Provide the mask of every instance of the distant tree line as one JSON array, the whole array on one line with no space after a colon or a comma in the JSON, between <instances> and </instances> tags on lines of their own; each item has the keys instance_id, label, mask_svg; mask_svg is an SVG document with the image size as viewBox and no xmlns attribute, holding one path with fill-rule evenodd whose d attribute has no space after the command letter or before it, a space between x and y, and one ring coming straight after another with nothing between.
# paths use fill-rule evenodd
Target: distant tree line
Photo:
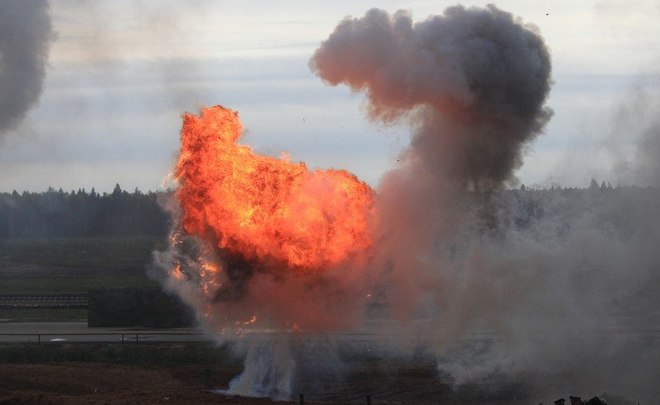
<instances>
[{"instance_id":1,"label":"distant tree line","mask_svg":"<svg viewBox=\"0 0 660 405\"><path fill-rule=\"evenodd\" d=\"M132 193L125 191L117 184L112 193L99 194L93 189L89 192L82 190L67 192L50 188L46 192L0 193L0 238L80 237L103 236L130 236L145 235L162 236L166 235L169 227L169 216L160 206L158 201L164 193L147 192L143 193L137 189Z\"/></svg>"},{"instance_id":2,"label":"distant tree line","mask_svg":"<svg viewBox=\"0 0 660 405\"><path fill-rule=\"evenodd\" d=\"M93 189L88 193L83 189L67 192L50 188L47 192L0 193L0 238L79 237L102 236L132 236L143 235L166 236L171 223L170 216L160 206L159 199L166 198L168 193L142 192L136 189L132 194L124 190L117 184L112 192L100 194ZM501 226L525 229L544 219L553 218L556 223L568 223L591 211L608 212L603 222L610 220L620 223L625 223L622 216L641 207L660 206L660 189L651 187L621 186L613 187L603 181L600 185L593 179L588 188L563 188L557 185L546 187L527 187L523 185L515 189L505 190L489 199L486 208L476 205L472 208L481 215L489 227ZM614 209L617 207L632 207L628 210Z\"/></svg>"},{"instance_id":3,"label":"distant tree line","mask_svg":"<svg viewBox=\"0 0 660 405\"><path fill-rule=\"evenodd\" d=\"M639 217L657 210L660 205L660 187L614 186L603 181L599 185L597 181L592 179L589 187L583 188L553 186L547 187L527 187L523 185L517 189L507 190L499 195L497 216L500 224L520 230L528 229L542 223L554 223L558 229L567 228L587 216L598 217L598 222L604 229L631 232L631 224L638 224L643 222Z\"/></svg>"}]
</instances>

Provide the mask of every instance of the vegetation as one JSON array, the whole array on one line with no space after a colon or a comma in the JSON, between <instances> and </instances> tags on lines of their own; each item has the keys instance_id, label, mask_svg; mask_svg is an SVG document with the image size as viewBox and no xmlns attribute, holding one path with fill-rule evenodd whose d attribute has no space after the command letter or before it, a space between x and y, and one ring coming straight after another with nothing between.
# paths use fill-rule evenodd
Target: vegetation
<instances>
[{"instance_id":1,"label":"vegetation","mask_svg":"<svg viewBox=\"0 0 660 405\"><path fill-rule=\"evenodd\" d=\"M164 240L153 236L129 236L127 237L96 237L16 239L0 239L0 295L27 294L76 294L87 293L89 289L110 288L158 288L159 284L148 276L147 270L152 260L152 251L164 247ZM87 319L87 309L22 308L0 308L0 319L8 319L24 321L65 321Z\"/></svg>"},{"instance_id":2,"label":"vegetation","mask_svg":"<svg viewBox=\"0 0 660 405\"><path fill-rule=\"evenodd\" d=\"M145 366L194 364L210 365L215 364L233 364L240 365L237 360L225 346L220 347L210 342L162 343L143 343L138 345L127 343L74 343L50 342L39 345L32 343L0 345L0 364L5 363L90 362Z\"/></svg>"},{"instance_id":3,"label":"vegetation","mask_svg":"<svg viewBox=\"0 0 660 405\"><path fill-rule=\"evenodd\" d=\"M149 235L154 236L163 236L167 233L169 216L160 206L158 202L159 198L165 198L165 194L151 192L143 193L136 189L132 194L125 191L117 184L111 194L97 194L94 189L88 193L82 188L77 191L65 192L61 189L56 191L51 188L45 193L22 192L0 193L0 238L84 237Z\"/></svg>"},{"instance_id":4,"label":"vegetation","mask_svg":"<svg viewBox=\"0 0 660 405\"><path fill-rule=\"evenodd\" d=\"M132 236L130 237L108 237L64 238L6 239L0 240L0 263L2 267L24 265L45 268L76 269L80 270L91 269L113 272L119 272L143 267L144 263L150 259L152 251L156 248L163 248L165 243L163 239L150 236Z\"/></svg>"},{"instance_id":5,"label":"vegetation","mask_svg":"<svg viewBox=\"0 0 660 405\"><path fill-rule=\"evenodd\" d=\"M52 294L85 293L90 289L113 288L157 288L159 284L147 275L154 250L165 248L170 215L162 209L158 202L167 199L167 194L135 191L130 194L117 185L111 194L100 194L83 190L68 192L49 190L43 193L0 193L0 294ZM635 231L634 224L645 224L643 214L656 211L660 197L659 189L634 187L615 187L593 180L589 188L564 188L556 186L545 188L520 187L493 195L484 205L480 198L475 198L475 219L485 224L487 229L515 229L545 236L549 232L559 235L589 215L604 233L614 233L623 238ZM0 308L0 319L47 320L61 320L80 319L82 310L34 309L20 309Z\"/></svg>"},{"instance_id":6,"label":"vegetation","mask_svg":"<svg viewBox=\"0 0 660 405\"><path fill-rule=\"evenodd\" d=\"M0 309L0 319L9 319L13 321L30 322L51 322L56 321L60 322L77 321L85 321L87 318L87 309L70 309L36 308L32 309Z\"/></svg>"},{"instance_id":7,"label":"vegetation","mask_svg":"<svg viewBox=\"0 0 660 405\"><path fill-rule=\"evenodd\" d=\"M164 240L151 236L129 237L53 238L23 239L0 239L0 294L86 293L88 289L110 287L153 287L157 284L146 275L146 268L151 261L151 256L154 249L162 248Z\"/></svg>"},{"instance_id":8,"label":"vegetation","mask_svg":"<svg viewBox=\"0 0 660 405\"><path fill-rule=\"evenodd\" d=\"M134 327L167 328L191 326L194 322L194 315L188 307L184 306L176 295L166 293L156 288L149 289L141 288L115 288L111 289L90 289L87 296L87 313L88 327Z\"/></svg>"}]
</instances>

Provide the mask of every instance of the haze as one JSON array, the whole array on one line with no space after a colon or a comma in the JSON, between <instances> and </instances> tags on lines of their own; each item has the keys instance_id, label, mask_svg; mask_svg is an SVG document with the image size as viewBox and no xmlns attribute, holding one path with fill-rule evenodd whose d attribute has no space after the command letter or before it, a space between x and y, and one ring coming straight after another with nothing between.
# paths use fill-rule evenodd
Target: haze
<instances>
[{"instance_id":1,"label":"haze","mask_svg":"<svg viewBox=\"0 0 660 405\"><path fill-rule=\"evenodd\" d=\"M310 167L346 168L374 186L408 141L406 125L374 126L368 122L363 96L343 87L327 87L307 67L313 52L345 15L361 16L372 6L393 12L403 8L411 11L415 22L442 11L454 2L412 1L353 2L339 5L334 2L310 3L300 1L196 2L169 1L157 3L118 1L57 1L49 5L54 33L41 98L20 124L2 135L0 146L0 191L44 190L50 186L67 190L81 188L111 191L117 182L125 189L155 190L162 186L177 153L181 113L220 103L238 111L247 131L244 141L263 153L275 155L287 150L295 161L306 161ZM652 106L660 87L657 67L660 31L657 24L660 8L654 1L638 2L634 8L623 1L588 1L569 5L554 1L506 1L495 4L537 26L551 51L554 84L547 105L556 112L543 133L525 150L522 167L516 174L519 182L529 185L587 186L591 178L622 184L643 181L624 170L634 151L636 133L644 130L643 115L626 121L625 106L640 100L645 107ZM472 4L482 6L488 2L479 1Z\"/></svg>"}]
</instances>

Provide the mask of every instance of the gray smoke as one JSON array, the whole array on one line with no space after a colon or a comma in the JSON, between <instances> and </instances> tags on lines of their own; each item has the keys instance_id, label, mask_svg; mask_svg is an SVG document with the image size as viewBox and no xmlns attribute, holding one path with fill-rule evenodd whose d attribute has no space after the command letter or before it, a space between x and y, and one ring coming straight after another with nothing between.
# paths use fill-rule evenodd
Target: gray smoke
<instances>
[{"instance_id":1,"label":"gray smoke","mask_svg":"<svg viewBox=\"0 0 660 405\"><path fill-rule=\"evenodd\" d=\"M657 81L650 78L641 78L629 92L615 111L611 125L612 130L606 146L609 153L615 162L614 167L619 181L625 184L636 184L642 186L660 186L660 122L660 117L658 113L660 109L660 94ZM632 149L626 153L626 146L629 143L633 145Z\"/></svg>"},{"instance_id":2,"label":"gray smoke","mask_svg":"<svg viewBox=\"0 0 660 405\"><path fill-rule=\"evenodd\" d=\"M410 146L401 154L399 166L386 174L378 187L379 241L374 267L382 268L379 289L389 313L405 321L407 337L415 337L438 355L438 368L458 385L491 381L496 376L507 376L531 389L530 399L549 400L560 391L586 396L612 391L649 401L660 395L655 381L660 377L660 349L657 334L660 299L654 287L660 282L660 256L655 248L660 242L657 208L660 204L658 189L621 188L617 189L503 191L504 186L513 182L526 145L540 133L552 114L544 105L550 86L550 57L537 30L493 6L484 9L449 7L444 14L413 24L408 12L388 13L375 9L358 19L346 18L320 47L309 66L330 85L344 84L367 95L370 117L388 124L406 119L413 128ZM639 142L628 170L656 185L658 169L658 129L654 104L640 99L645 108L630 106L629 116L638 122L642 111L649 111L639 131ZM434 322L411 323L419 315L432 317ZM631 129L624 123L618 132L624 134Z\"/></svg>"},{"instance_id":3,"label":"gray smoke","mask_svg":"<svg viewBox=\"0 0 660 405\"><path fill-rule=\"evenodd\" d=\"M497 226L490 196L513 177L513 171L520 166L524 146L539 134L552 112L543 106L550 87L550 57L542 39L532 26L524 25L510 14L490 5L486 9L456 6L446 9L444 13L414 24L409 13L400 11L391 16L383 10L371 9L363 18L343 20L310 60L310 66L319 76L332 85L343 83L355 90L367 92L370 117L388 123L407 118L413 130L410 145L400 156L398 167L385 174L378 188L378 210L381 216L377 266L385 269L383 285L387 285L394 315L402 319L408 318L427 293L438 272L436 268L442 259L436 255L441 244L449 244L464 220L467 193L479 194L481 227L493 228Z\"/></svg>"},{"instance_id":4,"label":"gray smoke","mask_svg":"<svg viewBox=\"0 0 660 405\"><path fill-rule=\"evenodd\" d=\"M543 106L550 87L550 56L541 37L532 26L525 25L508 13L491 6L484 9L457 6L446 9L443 15L433 16L413 25L411 15L400 11L391 16L383 10L372 9L361 19L344 19L315 53L309 66L329 84L345 83L354 90L367 92L370 117L390 123L405 117L414 129L410 145L401 155L399 166L386 174L379 185L377 204L380 212L378 266L385 269L383 284L387 286L394 314L403 319L408 318L434 287L438 264L444 260L437 253L452 242L470 211L465 209L469 192L480 196L479 227L496 228L495 210L489 197L513 177L513 171L520 166L524 146L539 134L552 112Z\"/></svg>"},{"instance_id":5,"label":"gray smoke","mask_svg":"<svg viewBox=\"0 0 660 405\"><path fill-rule=\"evenodd\" d=\"M49 3L45 0L1 0L0 5L0 135L13 129L23 120L27 112L37 103L41 93L46 72L49 48L53 35L49 13Z\"/></svg>"},{"instance_id":6,"label":"gray smoke","mask_svg":"<svg viewBox=\"0 0 660 405\"><path fill-rule=\"evenodd\" d=\"M368 97L371 118L390 122L402 116L409 117L414 133L410 148L402 157L404 170L424 170L430 176L439 177L463 187L486 191L499 188L521 164L522 147L539 133L552 114L543 106L550 87L550 54L534 27L522 24L511 15L491 5L484 9L458 6L448 8L443 14L414 24L409 13L400 11L391 16L383 10L372 9L361 19L345 19L315 53L309 65L322 79L333 85L344 83L356 91L364 91Z\"/></svg>"},{"instance_id":7,"label":"gray smoke","mask_svg":"<svg viewBox=\"0 0 660 405\"><path fill-rule=\"evenodd\" d=\"M501 373L529 383L538 395L556 395L558 388L583 395L611 392L624 394L641 402L655 400L659 392L655 382L660 376L660 344L657 327L660 321L660 297L653 286L660 284L660 256L656 248L660 240L657 210L660 203L660 192L656 189L595 187L583 189L509 191L499 196L501 210L497 213L500 221L507 224L497 236L469 233L470 237L458 242L450 263L439 269L444 282L438 284L437 296L442 297L443 328L435 345L445 358L439 365L462 381L477 381L494 373ZM487 330L493 339L487 355L456 357L453 353L457 336L477 330Z\"/></svg>"}]
</instances>

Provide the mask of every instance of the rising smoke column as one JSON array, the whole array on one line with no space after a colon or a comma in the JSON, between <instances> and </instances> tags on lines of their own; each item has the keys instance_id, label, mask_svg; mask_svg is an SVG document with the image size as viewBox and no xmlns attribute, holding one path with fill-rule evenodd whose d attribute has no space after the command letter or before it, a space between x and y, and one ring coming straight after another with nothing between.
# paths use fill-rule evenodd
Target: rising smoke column
<instances>
[{"instance_id":1,"label":"rising smoke column","mask_svg":"<svg viewBox=\"0 0 660 405\"><path fill-rule=\"evenodd\" d=\"M522 24L511 15L492 6L484 9L455 6L447 9L443 15L430 17L425 21L413 24L411 16L403 11L391 15L379 9L372 9L361 19L345 19L316 52L309 65L324 80L333 85L344 83L356 91L363 91L368 95L370 116L374 119L390 122L402 116L410 117L414 132L410 149L404 153L404 170L411 166L464 188L479 190L492 190L511 178L514 170L520 166L522 147L539 133L551 115L551 111L543 106L550 87L550 57L541 37L532 26Z\"/></svg>"},{"instance_id":2,"label":"rising smoke column","mask_svg":"<svg viewBox=\"0 0 660 405\"><path fill-rule=\"evenodd\" d=\"M49 13L49 3L45 0L3 0L0 5L0 134L14 129L37 102L40 96L46 71L49 47L53 35Z\"/></svg>"},{"instance_id":3,"label":"rising smoke column","mask_svg":"<svg viewBox=\"0 0 660 405\"><path fill-rule=\"evenodd\" d=\"M372 190L350 173L340 170L309 170L305 164L256 154L248 146L238 144L242 129L237 112L218 106L203 109L200 115L185 114L182 132L182 147L175 173L179 186L175 194L176 202L180 209L172 237L172 257L165 258L171 285L177 290L185 289L184 298L197 309L202 322L216 332L246 322L262 327L311 331L339 329L353 323L360 316L366 290L364 279L372 243L371 232ZM186 249L185 240L195 249Z\"/></svg>"},{"instance_id":4,"label":"rising smoke column","mask_svg":"<svg viewBox=\"0 0 660 405\"><path fill-rule=\"evenodd\" d=\"M657 399L660 351L657 336L659 297L655 288L660 278L658 189L547 190L495 193L512 178L527 144L539 134L552 113L543 106L550 86L550 55L535 30L492 6L485 9L448 8L444 14L413 25L407 13L390 14L372 9L363 19L345 19L317 52L309 65L327 82L334 85L342 83L367 94L370 117L388 123L405 117L414 129L410 147L402 153L400 165L382 178L376 200L381 218L379 257L387 268L383 285L394 313L408 321L418 309L431 307L440 316L430 344L439 356L439 370L459 385L468 382L485 385L503 375L527 386L531 395L557 395L557 391L590 393L614 392L647 402ZM635 181L658 185L658 122L654 101L640 96L635 103L626 102L626 118L616 129L616 138L638 133L638 143L627 168ZM466 195L479 196L485 209L475 217ZM474 330L489 332L491 339L460 340Z\"/></svg>"},{"instance_id":5,"label":"rising smoke column","mask_svg":"<svg viewBox=\"0 0 660 405\"><path fill-rule=\"evenodd\" d=\"M393 309L401 317L409 317L424 289L435 289L444 254L442 243L451 244L460 226L460 218L467 214L465 197L470 191L482 200L481 220L487 229L497 226L489 200L492 193L500 189L520 165L524 147L539 134L552 113L544 104L550 88L550 55L535 27L523 24L508 13L491 6L484 9L456 6L445 9L445 13L414 24L409 13L400 11L392 15L378 9L372 9L362 18L348 18L342 21L309 61L311 69L330 85L347 84L352 90L366 92L370 118L390 124L405 117L413 129L410 145L400 156L400 165L384 176L378 189L378 205L381 218L381 265L391 267L389 271Z\"/></svg>"}]
</instances>

